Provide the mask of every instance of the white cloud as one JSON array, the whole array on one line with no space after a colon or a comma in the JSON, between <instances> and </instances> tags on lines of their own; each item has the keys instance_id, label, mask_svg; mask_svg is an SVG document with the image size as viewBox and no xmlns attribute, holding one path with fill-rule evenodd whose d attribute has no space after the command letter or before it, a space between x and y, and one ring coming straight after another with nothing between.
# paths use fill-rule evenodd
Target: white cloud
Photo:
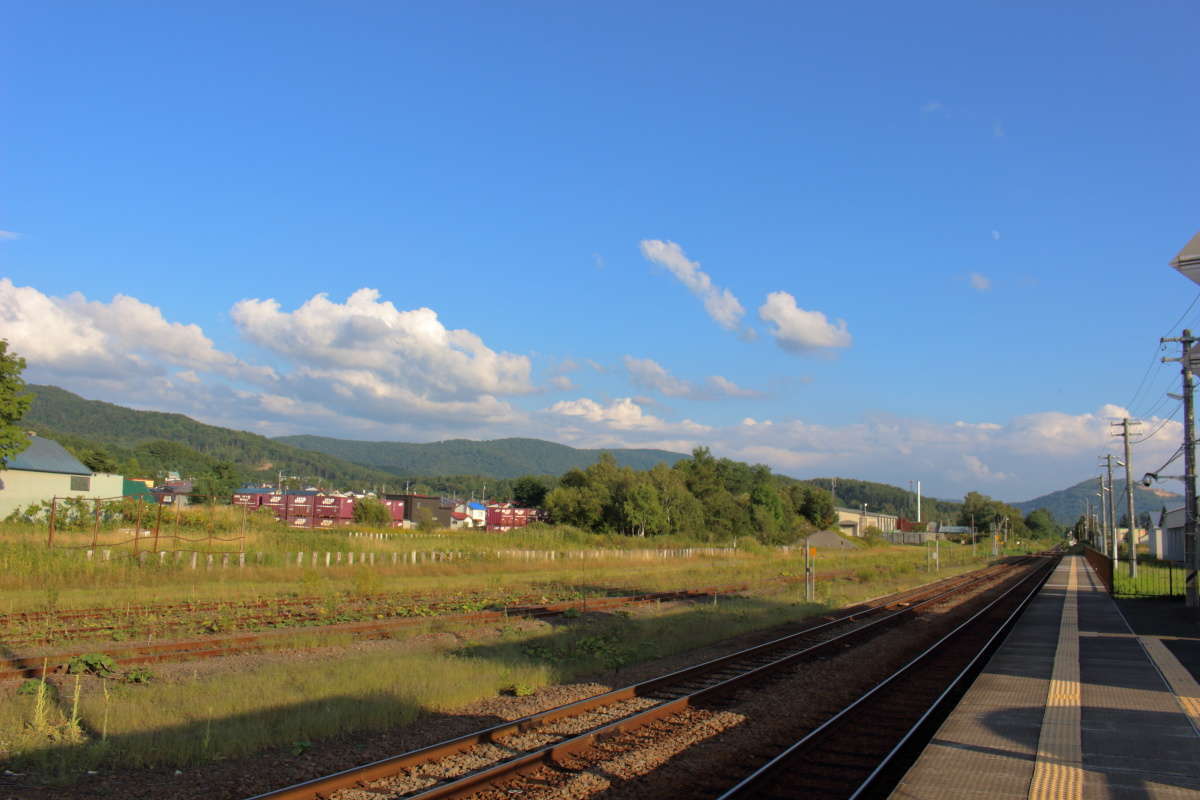
<instances>
[{"instance_id":1,"label":"white cloud","mask_svg":"<svg viewBox=\"0 0 1200 800\"><path fill-rule=\"evenodd\" d=\"M21 234L16 232L4 230L0 230L0 241L7 240L15 240L21 238Z\"/></svg>"},{"instance_id":2,"label":"white cloud","mask_svg":"<svg viewBox=\"0 0 1200 800\"><path fill-rule=\"evenodd\" d=\"M709 275L701 270L699 262L689 260L680 246L674 242L658 240L642 240L639 245L645 258L666 268L697 297L701 299L708 314L719 325L727 330L736 330L744 314L744 308L735 296L727 289L722 289L714 285Z\"/></svg>"},{"instance_id":3,"label":"white cloud","mask_svg":"<svg viewBox=\"0 0 1200 800\"><path fill-rule=\"evenodd\" d=\"M968 454L964 454L962 459L968 473L976 478L989 481L1000 481L1004 480L1009 476L1004 473L993 472L981 459L974 455Z\"/></svg>"},{"instance_id":4,"label":"white cloud","mask_svg":"<svg viewBox=\"0 0 1200 800\"><path fill-rule=\"evenodd\" d=\"M710 392L718 395L722 395L732 397L758 397L762 395L761 392L743 387L724 377L719 375L712 375L707 380L707 386Z\"/></svg>"},{"instance_id":5,"label":"white cloud","mask_svg":"<svg viewBox=\"0 0 1200 800\"><path fill-rule=\"evenodd\" d=\"M60 375L99 378L121 381L139 376L162 375L167 364L241 380L270 383L276 376L271 368L250 366L229 353L217 350L198 325L166 321L160 309L129 296L117 295L110 302L90 301L77 292L66 297L51 297L32 287L18 287L6 278L0 280L0 326L13 349L35 367Z\"/></svg>"},{"instance_id":6,"label":"white cloud","mask_svg":"<svg viewBox=\"0 0 1200 800\"><path fill-rule=\"evenodd\" d=\"M575 385L571 378L565 375L550 376L549 384L556 389L564 391L574 389Z\"/></svg>"},{"instance_id":7,"label":"white cloud","mask_svg":"<svg viewBox=\"0 0 1200 800\"><path fill-rule=\"evenodd\" d=\"M714 400L724 397L760 397L763 393L745 388L720 375L709 376L701 386L676 377L658 363L651 359L639 359L628 355L623 359L626 369L632 383L641 388L657 391L667 396L676 397L685 397L697 400Z\"/></svg>"},{"instance_id":8,"label":"white cloud","mask_svg":"<svg viewBox=\"0 0 1200 800\"><path fill-rule=\"evenodd\" d=\"M572 401L560 401L546 410L549 414L572 418L597 425L610 430L631 431L703 433L713 429L688 420L677 423L668 422L647 413L631 398L617 398L605 406L589 398L580 398Z\"/></svg>"},{"instance_id":9,"label":"white cloud","mask_svg":"<svg viewBox=\"0 0 1200 800\"><path fill-rule=\"evenodd\" d=\"M651 359L638 359L627 355L624 359L624 364L632 382L642 388L656 390L668 396L687 396L692 394L694 390L690 383L675 377L659 364Z\"/></svg>"},{"instance_id":10,"label":"white cloud","mask_svg":"<svg viewBox=\"0 0 1200 800\"><path fill-rule=\"evenodd\" d=\"M990 290L992 285L990 279L979 273L973 272L968 275L969 286L974 289L980 292L985 292Z\"/></svg>"},{"instance_id":11,"label":"white cloud","mask_svg":"<svg viewBox=\"0 0 1200 800\"><path fill-rule=\"evenodd\" d=\"M919 109L924 113L930 113L942 110L943 108L943 104L936 100L930 100L923 104Z\"/></svg>"},{"instance_id":12,"label":"white cloud","mask_svg":"<svg viewBox=\"0 0 1200 800\"><path fill-rule=\"evenodd\" d=\"M794 352L803 352L825 348L848 347L853 342L844 320L838 320L836 325L829 322L822 312L805 310L797 307L795 298L787 292L777 291L769 294L765 303L759 309L759 317L775 326L771 332L778 344L785 349Z\"/></svg>"},{"instance_id":13,"label":"white cloud","mask_svg":"<svg viewBox=\"0 0 1200 800\"><path fill-rule=\"evenodd\" d=\"M1000 231L994 229L991 231L991 235L994 241L998 241L1001 239L1001 235Z\"/></svg>"},{"instance_id":14,"label":"white cloud","mask_svg":"<svg viewBox=\"0 0 1200 800\"><path fill-rule=\"evenodd\" d=\"M275 300L248 299L235 303L230 316L248 340L303 365L339 372L353 370L370 372L378 379L393 382L398 390L433 399L460 399L482 394L524 394L533 392L529 357L497 352L487 347L477 335L465 329L447 329L431 308L400 311L391 302L381 301L378 290L363 288L351 294L344 304L331 301L326 294L317 294L294 311L284 312Z\"/></svg>"}]
</instances>

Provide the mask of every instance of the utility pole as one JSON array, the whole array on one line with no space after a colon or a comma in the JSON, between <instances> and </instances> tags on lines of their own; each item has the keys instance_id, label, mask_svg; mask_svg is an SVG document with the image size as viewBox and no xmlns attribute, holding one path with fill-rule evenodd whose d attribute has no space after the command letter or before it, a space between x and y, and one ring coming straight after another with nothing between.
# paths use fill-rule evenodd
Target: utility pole
<instances>
[{"instance_id":1,"label":"utility pole","mask_svg":"<svg viewBox=\"0 0 1200 800\"><path fill-rule=\"evenodd\" d=\"M1104 477L1102 474L1098 479L1100 491L1098 493L1100 508L1101 525L1100 542L1100 549L1103 553L1107 548L1107 531L1108 527L1107 516L1107 505L1105 501L1105 488Z\"/></svg>"},{"instance_id":2,"label":"utility pole","mask_svg":"<svg viewBox=\"0 0 1200 800\"><path fill-rule=\"evenodd\" d=\"M1136 535L1136 522L1134 509L1130 443L1131 426L1136 426L1141 424L1126 417L1120 421L1111 423L1112 428L1120 428L1120 433L1113 433L1123 438L1124 446L1124 464L1126 471L1126 498L1128 522L1129 561L1130 567L1129 573L1131 578L1137 578Z\"/></svg>"},{"instance_id":3,"label":"utility pole","mask_svg":"<svg viewBox=\"0 0 1200 800\"><path fill-rule=\"evenodd\" d=\"M1110 453L1103 456L1106 463L1108 477L1107 484L1107 528L1106 533L1111 546L1111 554L1112 567L1115 572L1118 565L1118 555L1116 537L1116 524L1114 490L1112 470L1114 456Z\"/></svg>"},{"instance_id":4,"label":"utility pole","mask_svg":"<svg viewBox=\"0 0 1200 800\"><path fill-rule=\"evenodd\" d=\"M1162 343L1173 342L1180 343L1182 347L1181 358L1162 358L1163 362L1181 362L1184 416L1184 487L1185 491L1184 526L1187 567L1186 578L1186 606L1200 611L1200 594L1197 583L1197 575L1200 570L1200 547L1197 543L1196 516L1195 449L1194 380L1191 368L1191 349L1197 341L1189 329L1183 329L1181 337L1160 339Z\"/></svg>"}]
</instances>

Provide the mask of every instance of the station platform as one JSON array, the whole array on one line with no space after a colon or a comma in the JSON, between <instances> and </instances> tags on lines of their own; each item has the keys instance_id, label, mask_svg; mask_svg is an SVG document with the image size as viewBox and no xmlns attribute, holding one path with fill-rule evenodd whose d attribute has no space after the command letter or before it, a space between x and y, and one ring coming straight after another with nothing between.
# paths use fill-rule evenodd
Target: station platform
<instances>
[{"instance_id":1,"label":"station platform","mask_svg":"<svg viewBox=\"0 0 1200 800\"><path fill-rule=\"evenodd\" d=\"M947 800L955 798L1103 799L1200 798L1200 665L1182 662L1179 656L1200 643L1200 629L1188 636L1136 635L1081 555L1066 555L998 650L891 795L894 800Z\"/></svg>"}]
</instances>

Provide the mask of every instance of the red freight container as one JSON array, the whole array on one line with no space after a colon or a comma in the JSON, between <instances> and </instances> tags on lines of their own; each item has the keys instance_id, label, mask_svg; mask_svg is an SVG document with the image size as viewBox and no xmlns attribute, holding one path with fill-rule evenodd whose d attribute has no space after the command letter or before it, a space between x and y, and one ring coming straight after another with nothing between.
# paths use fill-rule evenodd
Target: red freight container
<instances>
[{"instance_id":1,"label":"red freight container","mask_svg":"<svg viewBox=\"0 0 1200 800\"><path fill-rule=\"evenodd\" d=\"M313 517L306 515L301 516L289 516L287 520L287 526L295 528L308 528L313 527Z\"/></svg>"},{"instance_id":2,"label":"red freight container","mask_svg":"<svg viewBox=\"0 0 1200 800\"><path fill-rule=\"evenodd\" d=\"M257 508L261 503L263 497L262 493L235 493L232 498L233 505L251 508Z\"/></svg>"},{"instance_id":3,"label":"red freight container","mask_svg":"<svg viewBox=\"0 0 1200 800\"><path fill-rule=\"evenodd\" d=\"M348 521L353 519L354 499L348 497L338 498L338 507L337 516L339 519Z\"/></svg>"},{"instance_id":4,"label":"red freight container","mask_svg":"<svg viewBox=\"0 0 1200 800\"><path fill-rule=\"evenodd\" d=\"M274 508L280 508L284 507L285 501L285 496L280 494L271 494L264 497L262 504Z\"/></svg>"}]
</instances>

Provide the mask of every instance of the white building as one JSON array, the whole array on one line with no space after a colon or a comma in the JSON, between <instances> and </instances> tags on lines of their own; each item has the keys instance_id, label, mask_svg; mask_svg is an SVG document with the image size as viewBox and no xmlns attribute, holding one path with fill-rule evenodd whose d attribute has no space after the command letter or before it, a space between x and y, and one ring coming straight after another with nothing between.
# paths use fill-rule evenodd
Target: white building
<instances>
[{"instance_id":1,"label":"white building","mask_svg":"<svg viewBox=\"0 0 1200 800\"><path fill-rule=\"evenodd\" d=\"M19 509L57 497L102 498L114 498L123 496L123 480L120 475L94 473L55 441L31 434L29 446L23 451L4 460L0 475L0 520Z\"/></svg>"}]
</instances>

